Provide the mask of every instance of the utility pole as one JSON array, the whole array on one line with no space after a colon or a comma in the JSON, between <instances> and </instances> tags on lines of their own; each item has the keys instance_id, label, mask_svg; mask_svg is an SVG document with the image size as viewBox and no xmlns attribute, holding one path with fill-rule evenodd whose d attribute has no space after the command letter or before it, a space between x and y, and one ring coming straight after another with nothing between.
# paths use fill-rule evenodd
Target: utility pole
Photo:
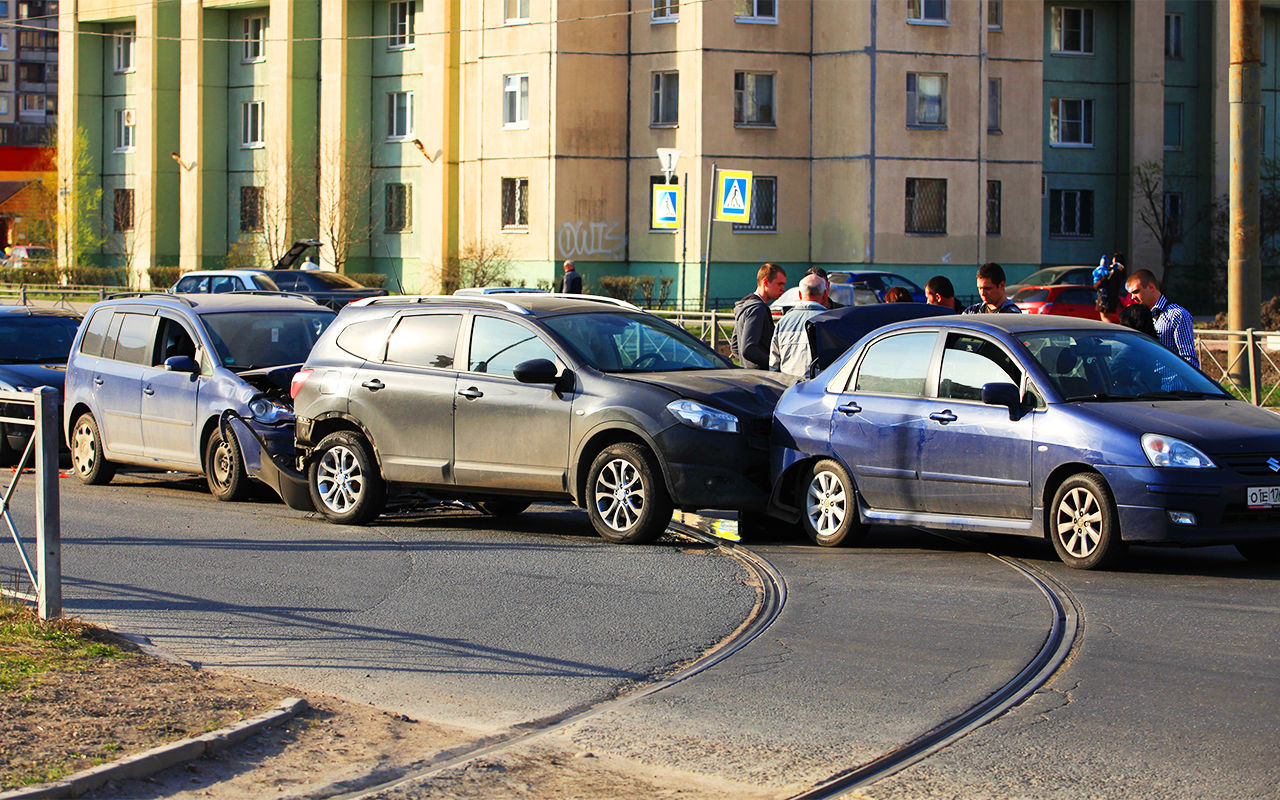
<instances>
[{"instance_id":1,"label":"utility pole","mask_svg":"<svg viewBox=\"0 0 1280 800\"><path fill-rule=\"evenodd\" d=\"M1230 38L1229 94L1230 116L1229 247L1227 293L1229 330L1243 330L1259 327L1261 318L1261 269L1259 252L1261 80L1261 23L1260 0L1230 0L1229 18ZM1244 342L1232 340L1229 351L1230 376L1237 386L1257 386L1256 354L1243 352Z\"/></svg>"}]
</instances>

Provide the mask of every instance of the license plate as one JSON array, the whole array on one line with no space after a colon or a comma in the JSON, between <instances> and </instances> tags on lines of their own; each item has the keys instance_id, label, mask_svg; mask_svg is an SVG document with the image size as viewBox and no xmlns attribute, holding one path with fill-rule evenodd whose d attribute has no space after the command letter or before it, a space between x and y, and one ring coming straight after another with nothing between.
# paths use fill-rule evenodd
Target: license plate
<instances>
[{"instance_id":1,"label":"license plate","mask_svg":"<svg viewBox=\"0 0 1280 800\"><path fill-rule=\"evenodd\" d=\"M1266 509L1280 507L1280 486L1268 486L1264 487L1251 487L1247 489L1247 506L1251 509Z\"/></svg>"}]
</instances>

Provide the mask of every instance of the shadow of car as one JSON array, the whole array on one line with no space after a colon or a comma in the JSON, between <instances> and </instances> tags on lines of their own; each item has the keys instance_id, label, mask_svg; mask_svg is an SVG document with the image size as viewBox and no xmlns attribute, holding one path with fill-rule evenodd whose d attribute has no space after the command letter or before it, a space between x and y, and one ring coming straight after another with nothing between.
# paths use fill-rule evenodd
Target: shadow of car
<instances>
[{"instance_id":1,"label":"shadow of car","mask_svg":"<svg viewBox=\"0 0 1280 800\"><path fill-rule=\"evenodd\" d=\"M53 387L62 395L69 352L81 320L80 315L70 310L25 306L0 306L0 389L26 392L41 387ZM33 430L31 426L0 421L0 466L11 466L22 455ZM0 403L0 416L15 419L32 419L32 409L29 405Z\"/></svg>"}]
</instances>

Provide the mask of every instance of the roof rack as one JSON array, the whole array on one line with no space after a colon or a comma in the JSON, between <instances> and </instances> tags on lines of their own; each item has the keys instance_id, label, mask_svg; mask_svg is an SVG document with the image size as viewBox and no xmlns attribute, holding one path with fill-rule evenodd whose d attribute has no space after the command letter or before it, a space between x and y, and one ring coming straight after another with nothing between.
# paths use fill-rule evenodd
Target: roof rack
<instances>
[{"instance_id":1,"label":"roof rack","mask_svg":"<svg viewBox=\"0 0 1280 800\"><path fill-rule=\"evenodd\" d=\"M354 301L348 305L355 306L367 306L381 304L408 303L426 303L432 301L446 301L452 304L486 304L498 306L516 313L527 315L533 313L528 309L508 301L489 296L423 295L394 295L392 296L375 296Z\"/></svg>"},{"instance_id":2,"label":"roof rack","mask_svg":"<svg viewBox=\"0 0 1280 800\"><path fill-rule=\"evenodd\" d=\"M106 296L105 300L110 300L123 299L133 297L152 297L172 300L184 303L190 307L194 307L194 304L184 296L178 294L166 292L148 291L134 291L110 294Z\"/></svg>"},{"instance_id":3,"label":"roof rack","mask_svg":"<svg viewBox=\"0 0 1280 800\"><path fill-rule=\"evenodd\" d=\"M579 300L602 303L639 311L644 310L631 303L615 298L606 296L582 294L554 292L539 296L545 296Z\"/></svg>"},{"instance_id":4,"label":"roof rack","mask_svg":"<svg viewBox=\"0 0 1280 800\"><path fill-rule=\"evenodd\" d=\"M225 294L242 295L252 295L273 296L297 298L310 301L314 304L320 305L314 297L300 293L281 290L266 290L256 289L254 290L235 290Z\"/></svg>"}]
</instances>

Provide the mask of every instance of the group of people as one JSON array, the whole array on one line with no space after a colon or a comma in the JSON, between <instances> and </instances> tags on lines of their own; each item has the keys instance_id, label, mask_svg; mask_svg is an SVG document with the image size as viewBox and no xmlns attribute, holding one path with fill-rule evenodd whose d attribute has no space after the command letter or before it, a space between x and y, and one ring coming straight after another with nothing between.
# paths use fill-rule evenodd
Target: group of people
<instances>
[{"instance_id":1,"label":"group of people","mask_svg":"<svg viewBox=\"0 0 1280 800\"><path fill-rule=\"evenodd\" d=\"M780 372L804 379L812 359L805 323L814 316L836 306L830 300L828 273L820 267L810 268L798 283L799 301L775 325L769 304L780 297L787 288L784 268L769 262L758 269L756 290L734 304L735 329L731 342L731 353L743 367ZM1122 254L1116 252L1109 262L1105 255L1093 275L1099 314L1104 321L1119 308L1120 323L1150 336L1197 368L1201 365L1195 347L1191 313L1164 296L1153 272L1142 268L1127 276ZM1006 293L1006 276L1000 264L988 261L976 271L976 286L981 301L962 308L957 300L951 281L943 275L934 276L924 285L927 304L948 308L957 314L1022 313ZM885 302L912 302L915 298L903 287L895 287L885 292ZM1121 287L1135 302L1120 308Z\"/></svg>"}]
</instances>

